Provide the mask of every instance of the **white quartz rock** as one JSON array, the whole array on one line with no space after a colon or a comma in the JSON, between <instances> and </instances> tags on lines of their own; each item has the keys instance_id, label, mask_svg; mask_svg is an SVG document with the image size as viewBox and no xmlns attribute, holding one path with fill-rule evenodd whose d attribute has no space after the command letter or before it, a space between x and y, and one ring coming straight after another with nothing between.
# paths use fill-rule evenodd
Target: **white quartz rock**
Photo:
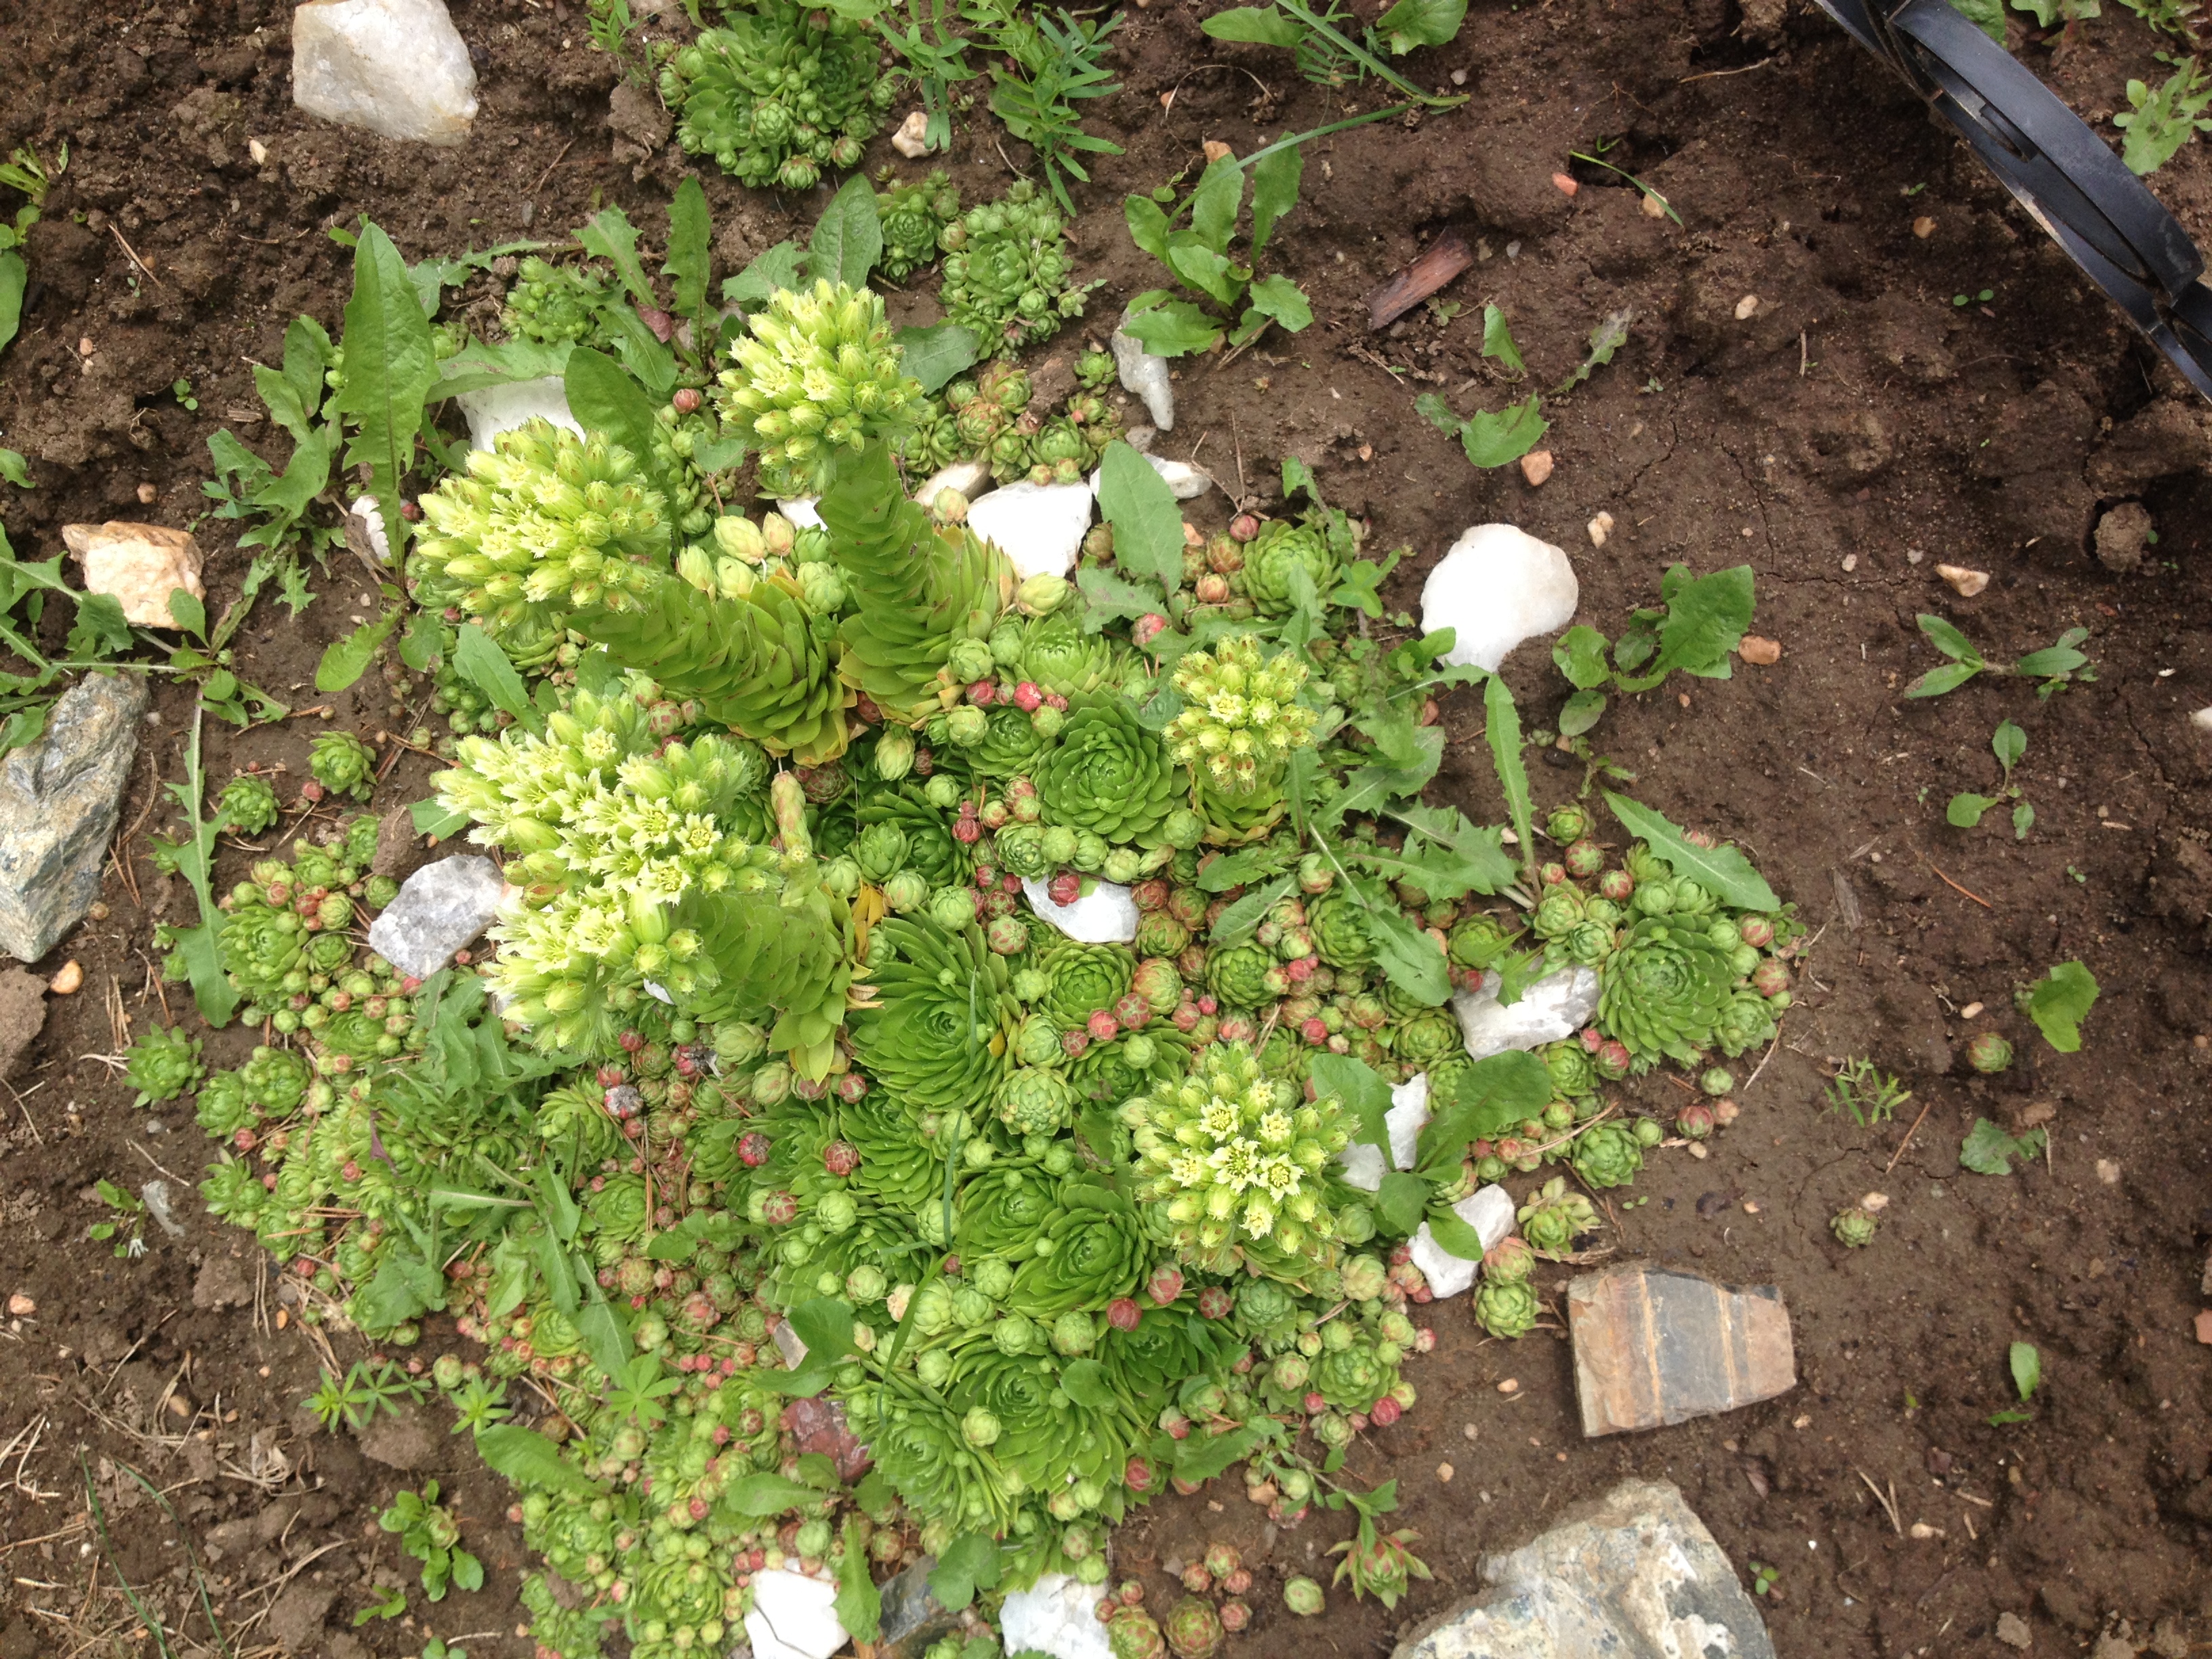
<instances>
[{"instance_id":1,"label":"white quartz rock","mask_svg":"<svg viewBox=\"0 0 2212 1659\"><path fill-rule=\"evenodd\" d=\"M1480 1263L1463 1259L1445 1249L1437 1240L1429 1224L1424 1220L1409 1245L1412 1262L1421 1269L1434 1299L1446 1299L1468 1290L1477 1278ZM1512 1231L1517 1212L1510 1194L1500 1185L1486 1185L1453 1206L1453 1212L1477 1233L1486 1253Z\"/></svg>"},{"instance_id":2,"label":"white quartz rock","mask_svg":"<svg viewBox=\"0 0 2212 1659\"><path fill-rule=\"evenodd\" d=\"M1140 342L1118 327L1109 339L1122 387L1141 398L1158 430L1172 431L1175 419L1174 398L1167 360L1146 351ZM1129 314L1126 310L1121 319L1125 324Z\"/></svg>"},{"instance_id":3,"label":"white quartz rock","mask_svg":"<svg viewBox=\"0 0 2212 1659\"><path fill-rule=\"evenodd\" d=\"M392 562L388 535L384 521L380 505L374 496L365 495L356 497L347 507L348 518L359 520L360 538L366 542L368 555L378 566L388 566ZM349 540L353 539L352 531L349 529Z\"/></svg>"},{"instance_id":4,"label":"white quartz rock","mask_svg":"<svg viewBox=\"0 0 2212 1659\"><path fill-rule=\"evenodd\" d=\"M1463 533L1430 573L1422 592L1422 624L1425 633L1451 627L1457 632L1455 645L1443 661L1495 671L1515 647L1529 638L1563 629L1573 619L1578 599L1578 583L1565 550L1507 524L1476 526Z\"/></svg>"},{"instance_id":5,"label":"white quartz rock","mask_svg":"<svg viewBox=\"0 0 2212 1659\"><path fill-rule=\"evenodd\" d=\"M1534 981L1510 1007L1499 1005L1497 995L1501 976L1494 970L1486 971L1480 990L1456 992L1452 1005L1461 1024L1468 1055L1476 1060L1510 1049L1528 1049L1574 1035L1591 1020L1597 1012L1600 982L1595 969L1576 964Z\"/></svg>"},{"instance_id":6,"label":"white quartz rock","mask_svg":"<svg viewBox=\"0 0 2212 1659\"><path fill-rule=\"evenodd\" d=\"M1209 474L1194 465L1145 453L1145 458L1169 486L1177 501L1194 499L1213 487L1213 481ZM1097 495L1103 477L1103 467L1093 471L1088 482L1094 498Z\"/></svg>"},{"instance_id":7,"label":"white quartz rock","mask_svg":"<svg viewBox=\"0 0 2212 1659\"><path fill-rule=\"evenodd\" d=\"M309 0L292 15L294 94L296 106L308 113L345 125L366 128L388 138L453 147L467 139L477 108L476 77L467 49L441 0Z\"/></svg>"},{"instance_id":8,"label":"white quartz rock","mask_svg":"<svg viewBox=\"0 0 2212 1659\"><path fill-rule=\"evenodd\" d=\"M1419 1133L1429 1120L1427 1074L1424 1073L1392 1089L1392 1105L1385 1114L1393 1168L1408 1170L1415 1162ZM1371 1193L1378 1190L1385 1170L1382 1150L1364 1142L1351 1145L1338 1154L1347 1185Z\"/></svg>"},{"instance_id":9,"label":"white quartz rock","mask_svg":"<svg viewBox=\"0 0 2212 1659\"><path fill-rule=\"evenodd\" d=\"M822 522L817 509L818 497L803 497L793 500L778 501L778 509L796 528L821 527Z\"/></svg>"},{"instance_id":10,"label":"white quartz rock","mask_svg":"<svg viewBox=\"0 0 2212 1659\"><path fill-rule=\"evenodd\" d=\"M484 386L459 395L455 399L469 423L471 450L490 451L498 434L522 427L533 418L543 418L580 436L586 434L569 409L562 378L545 377Z\"/></svg>"},{"instance_id":11,"label":"white quartz rock","mask_svg":"<svg viewBox=\"0 0 2212 1659\"><path fill-rule=\"evenodd\" d=\"M1006 1595L1000 1618L1006 1651L1017 1654L1031 1650L1052 1656L1052 1659L1112 1659L1106 1626L1097 1621L1094 1610L1103 1592L1066 1574L1053 1573L1042 1576L1031 1588Z\"/></svg>"},{"instance_id":12,"label":"white quartz rock","mask_svg":"<svg viewBox=\"0 0 2212 1659\"><path fill-rule=\"evenodd\" d=\"M951 489L972 500L988 487L991 474L988 465L979 459L954 463L933 474L914 493L913 500L926 507L932 507L941 490Z\"/></svg>"},{"instance_id":13,"label":"white quartz rock","mask_svg":"<svg viewBox=\"0 0 2212 1659\"><path fill-rule=\"evenodd\" d=\"M1063 906L1052 902L1047 881L1023 878L1023 889L1036 914L1069 937L1086 943L1126 943L1133 940L1138 923L1138 913L1130 888L1101 880L1096 882L1072 904Z\"/></svg>"},{"instance_id":14,"label":"white quartz rock","mask_svg":"<svg viewBox=\"0 0 2212 1659\"><path fill-rule=\"evenodd\" d=\"M1094 499L1087 483L1040 485L1022 482L990 491L972 501L966 523L976 535L999 546L1010 558L1019 580L1046 573L1065 576L1073 569L1091 520Z\"/></svg>"},{"instance_id":15,"label":"white quartz rock","mask_svg":"<svg viewBox=\"0 0 2212 1659\"><path fill-rule=\"evenodd\" d=\"M754 1607L745 1616L744 1624L754 1659L829 1659L850 1639L834 1610L838 1589L834 1583L784 1570L769 1569L753 1574Z\"/></svg>"}]
</instances>

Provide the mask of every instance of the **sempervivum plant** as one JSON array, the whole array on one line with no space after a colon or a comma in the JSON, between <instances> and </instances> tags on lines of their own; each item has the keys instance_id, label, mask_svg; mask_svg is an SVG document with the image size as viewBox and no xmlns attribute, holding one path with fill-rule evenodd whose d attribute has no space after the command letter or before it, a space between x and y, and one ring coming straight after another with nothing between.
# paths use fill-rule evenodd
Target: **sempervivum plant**
<instances>
[{"instance_id":1,"label":"sempervivum plant","mask_svg":"<svg viewBox=\"0 0 2212 1659\"><path fill-rule=\"evenodd\" d=\"M251 774L235 776L225 786L218 799L217 809L233 829L248 836L259 834L274 824L281 815L274 788L264 777Z\"/></svg>"},{"instance_id":2,"label":"sempervivum plant","mask_svg":"<svg viewBox=\"0 0 2212 1659\"><path fill-rule=\"evenodd\" d=\"M1333 1097L1304 1103L1292 1085L1264 1077L1249 1046L1231 1042L1208 1047L1187 1078L1125 1103L1119 1115L1133 1136L1140 1198L1161 1205L1171 1237L1189 1259L1201 1265L1231 1265L1243 1259L1264 1267L1284 1257L1322 1259L1337 1230L1328 1173L1331 1159L1350 1141L1343 1107Z\"/></svg>"},{"instance_id":3,"label":"sempervivum plant","mask_svg":"<svg viewBox=\"0 0 2212 1659\"><path fill-rule=\"evenodd\" d=\"M1518 1339L1532 1328L1541 1312L1541 1304L1532 1285L1524 1279L1507 1280L1486 1279L1479 1289L1474 1303L1475 1318L1487 1334L1507 1340Z\"/></svg>"},{"instance_id":4,"label":"sempervivum plant","mask_svg":"<svg viewBox=\"0 0 2212 1659\"><path fill-rule=\"evenodd\" d=\"M319 734L310 745L310 770L316 781L331 793L366 801L373 791L375 779L375 756L358 736L349 732L337 731Z\"/></svg>"},{"instance_id":5,"label":"sempervivum plant","mask_svg":"<svg viewBox=\"0 0 2212 1659\"><path fill-rule=\"evenodd\" d=\"M1735 972L1729 951L1713 941L1701 926L1655 915L1638 921L1607 963L1601 977L1599 1022L1603 1030L1623 1044L1640 1070L1667 1056L1686 1065L1695 1063L1698 1051L1712 1045L1732 1000Z\"/></svg>"},{"instance_id":6,"label":"sempervivum plant","mask_svg":"<svg viewBox=\"0 0 2212 1659\"><path fill-rule=\"evenodd\" d=\"M1046 817L1051 823L1094 833L1112 842L1141 842L1158 832L1169 815L1176 789L1174 765L1158 735L1144 727L1131 701L1117 693L1093 694L1073 708L1057 746L1039 764L1035 779Z\"/></svg>"},{"instance_id":7,"label":"sempervivum plant","mask_svg":"<svg viewBox=\"0 0 2212 1659\"><path fill-rule=\"evenodd\" d=\"M1332 543L1339 538L1334 515L1310 515L1305 522L1273 521L1266 525L1245 550L1241 579L1245 594L1262 616L1286 616L1294 608L1291 569L1300 567L1324 600L1335 586L1340 552ZM1347 531L1340 538L1348 544L1340 550L1344 557L1357 550Z\"/></svg>"},{"instance_id":8,"label":"sempervivum plant","mask_svg":"<svg viewBox=\"0 0 2212 1659\"><path fill-rule=\"evenodd\" d=\"M140 1091L133 1104L142 1107L167 1102L195 1088L206 1072L200 1060L201 1042L178 1027L154 1027L137 1040L127 1053L125 1079Z\"/></svg>"},{"instance_id":9,"label":"sempervivum plant","mask_svg":"<svg viewBox=\"0 0 2212 1659\"><path fill-rule=\"evenodd\" d=\"M661 75L661 100L680 114L676 135L685 151L712 156L724 170L754 187L811 188L824 167L854 167L895 96L895 78L878 74L874 39L863 27L832 11L807 9L790 0L754 0L750 10L729 9L727 27L705 29L693 44L676 52Z\"/></svg>"},{"instance_id":10,"label":"sempervivum plant","mask_svg":"<svg viewBox=\"0 0 2212 1659\"><path fill-rule=\"evenodd\" d=\"M975 206L942 232L939 240L945 253L939 300L948 319L972 329L988 352L1010 357L1024 346L1050 337L1066 319L1083 314L1090 286L1072 283L1073 266L1064 246L1065 220L1056 208L1039 196L1028 180L1020 180L999 202Z\"/></svg>"},{"instance_id":11,"label":"sempervivum plant","mask_svg":"<svg viewBox=\"0 0 2212 1659\"><path fill-rule=\"evenodd\" d=\"M882 269L888 278L896 283L938 258L939 233L959 216L959 191L942 169L933 170L923 181L896 181L887 167L877 181L887 187L878 194L877 202L884 242Z\"/></svg>"},{"instance_id":12,"label":"sempervivum plant","mask_svg":"<svg viewBox=\"0 0 2212 1659\"><path fill-rule=\"evenodd\" d=\"M1574 1238L1597 1227L1597 1214L1590 1200L1580 1193L1568 1191L1565 1177L1553 1177L1516 1212L1522 1239L1535 1255L1556 1260L1571 1254Z\"/></svg>"},{"instance_id":13,"label":"sempervivum plant","mask_svg":"<svg viewBox=\"0 0 2212 1659\"><path fill-rule=\"evenodd\" d=\"M1642 1147L1637 1134L1629 1125L1616 1121L1594 1124L1576 1139L1571 1159L1577 1174L1587 1185L1597 1189L1629 1184L1643 1164Z\"/></svg>"},{"instance_id":14,"label":"sempervivum plant","mask_svg":"<svg viewBox=\"0 0 2212 1659\"><path fill-rule=\"evenodd\" d=\"M830 460L840 451L860 452L871 440L904 429L920 416L922 394L919 382L906 374L878 295L819 278L810 291L778 289L731 349L735 366L720 373L719 396L727 425L759 453L765 483L780 494L819 493L828 483Z\"/></svg>"},{"instance_id":15,"label":"sempervivum plant","mask_svg":"<svg viewBox=\"0 0 2212 1659\"><path fill-rule=\"evenodd\" d=\"M986 641L1014 594L1014 570L1005 555L959 525L939 526L904 494L888 447L875 443L858 455L842 455L818 507L854 607L841 627L843 677L894 720L910 723L951 702L959 689L949 668L957 646Z\"/></svg>"},{"instance_id":16,"label":"sempervivum plant","mask_svg":"<svg viewBox=\"0 0 2212 1659\"><path fill-rule=\"evenodd\" d=\"M1290 650L1267 655L1256 636L1248 634L1229 636L1212 651L1190 651L1179 660L1172 681L1185 706L1164 730L1169 751L1214 794L1233 801L1276 798L1289 756L1313 743L1317 714L1297 702L1308 670Z\"/></svg>"},{"instance_id":17,"label":"sempervivum plant","mask_svg":"<svg viewBox=\"0 0 2212 1659\"><path fill-rule=\"evenodd\" d=\"M426 527L410 559L418 602L426 606L455 605L477 622L524 668L544 665L561 645L568 612L582 608L619 609L665 568L672 534L665 495L646 477L638 457L600 437L586 439L536 418L495 438L493 450L471 453L465 473L453 474L420 499Z\"/></svg>"},{"instance_id":18,"label":"sempervivum plant","mask_svg":"<svg viewBox=\"0 0 2212 1659\"><path fill-rule=\"evenodd\" d=\"M897 919L880 924L878 933L893 956L870 973L874 1000L851 1012L848 1023L854 1051L880 1084L918 1107L961 1107L989 1099L1006 1065L1007 1036L1019 1012L1008 988L1005 960L989 951L980 927L951 934L929 922Z\"/></svg>"}]
</instances>

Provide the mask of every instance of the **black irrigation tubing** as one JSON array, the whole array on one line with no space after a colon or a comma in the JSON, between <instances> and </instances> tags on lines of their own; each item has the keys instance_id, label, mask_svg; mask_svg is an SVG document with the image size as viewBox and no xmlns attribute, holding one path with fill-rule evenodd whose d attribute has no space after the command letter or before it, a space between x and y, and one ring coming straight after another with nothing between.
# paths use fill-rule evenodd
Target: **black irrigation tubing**
<instances>
[{"instance_id":1,"label":"black irrigation tubing","mask_svg":"<svg viewBox=\"0 0 2212 1659\"><path fill-rule=\"evenodd\" d=\"M1987 167L2148 341L2168 358L2197 392L2212 399L2212 289L2203 280L2205 259L2181 225L2099 137L2036 76L1945 0L1819 0L1824 9L1859 42L1897 70L1931 107L1958 130Z\"/></svg>"}]
</instances>

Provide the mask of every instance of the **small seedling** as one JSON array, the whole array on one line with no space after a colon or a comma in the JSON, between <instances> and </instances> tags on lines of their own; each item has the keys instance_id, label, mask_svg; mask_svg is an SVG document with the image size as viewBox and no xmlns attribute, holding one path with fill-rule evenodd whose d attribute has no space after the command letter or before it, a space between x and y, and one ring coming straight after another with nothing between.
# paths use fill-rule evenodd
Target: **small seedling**
<instances>
[{"instance_id":1,"label":"small seedling","mask_svg":"<svg viewBox=\"0 0 2212 1659\"><path fill-rule=\"evenodd\" d=\"M2121 159L2138 176L2148 174L2166 164L2199 131L2212 133L2212 80L2195 57L2181 58L2160 52L2158 59L2173 68L2173 74L2154 88L2142 81L2130 80L2125 87L2131 111L2112 116L2113 125L2125 133Z\"/></svg>"},{"instance_id":2,"label":"small seedling","mask_svg":"<svg viewBox=\"0 0 2212 1659\"><path fill-rule=\"evenodd\" d=\"M189 411L197 411L198 404L188 379L180 377L173 382L171 390L180 407Z\"/></svg>"},{"instance_id":3,"label":"small seedling","mask_svg":"<svg viewBox=\"0 0 2212 1659\"><path fill-rule=\"evenodd\" d=\"M1620 141L1616 139L1601 142L1594 147L1595 153L1570 152L1571 159L1583 161L1613 173L1630 184L1649 200L1654 202L1679 226L1684 225L1680 216L1664 196L1635 175L1602 159L1602 155Z\"/></svg>"},{"instance_id":4,"label":"small seedling","mask_svg":"<svg viewBox=\"0 0 2212 1659\"><path fill-rule=\"evenodd\" d=\"M398 1535L403 1550L422 1562L422 1580L426 1596L433 1602L441 1601L451 1585L470 1592L482 1588L484 1571L479 1559L459 1546L460 1526L449 1508L438 1504L439 1483L427 1480L420 1494L403 1489L378 1519L381 1528Z\"/></svg>"},{"instance_id":5,"label":"small seedling","mask_svg":"<svg viewBox=\"0 0 2212 1659\"><path fill-rule=\"evenodd\" d=\"M1962 1144L1959 1158L1962 1167L1985 1176L2007 1176L2012 1173L2013 1160L2031 1161L2043 1153L2047 1138L2045 1129L2036 1127L2014 1137L1988 1118L1978 1118Z\"/></svg>"},{"instance_id":6,"label":"small seedling","mask_svg":"<svg viewBox=\"0 0 2212 1659\"><path fill-rule=\"evenodd\" d=\"M1994 289L1985 289L1974 295L1961 293L1954 295L1953 303L1955 307L1962 307L1977 303L1987 303L1994 298Z\"/></svg>"},{"instance_id":7,"label":"small seedling","mask_svg":"<svg viewBox=\"0 0 2212 1659\"><path fill-rule=\"evenodd\" d=\"M1923 699L1945 695L1984 672L2038 681L2038 696L2045 699L2068 684L2093 683L2096 678L2094 665L2078 647L2088 636L2087 629L2077 627L2065 630L2051 646L2027 654L2009 665L1990 662L1958 628L1940 617L1923 613L1917 620L1922 632L1948 662L1917 678L1905 690L1906 699Z\"/></svg>"},{"instance_id":8,"label":"small seedling","mask_svg":"<svg viewBox=\"0 0 2212 1659\"><path fill-rule=\"evenodd\" d=\"M2075 959L2053 967L2043 979L2015 994L2015 1005L2033 1020L2054 1049L2062 1053L2077 1053L2081 1046L2080 1025L2097 1000L2100 992L2099 983L2082 963Z\"/></svg>"},{"instance_id":9,"label":"small seedling","mask_svg":"<svg viewBox=\"0 0 2212 1659\"><path fill-rule=\"evenodd\" d=\"M2015 803L2011 817L2016 840L2022 840L2035 821L2034 808L2021 797L2021 791L2010 781L2014 769L2024 754L2027 740L2024 730L2009 720L2001 722L1993 735L1991 747L2003 770L2002 793L1994 798L1966 791L1954 795L1947 805L1946 818L1952 826L1967 830L1977 827L1986 811L2008 799Z\"/></svg>"},{"instance_id":10,"label":"small seedling","mask_svg":"<svg viewBox=\"0 0 2212 1659\"><path fill-rule=\"evenodd\" d=\"M504 1382L491 1382L480 1376L468 1379L449 1396L457 1417L451 1431L457 1435L465 1431L477 1433L510 1417L513 1409L506 1404Z\"/></svg>"},{"instance_id":11,"label":"small seedling","mask_svg":"<svg viewBox=\"0 0 2212 1659\"><path fill-rule=\"evenodd\" d=\"M1779 1569L1771 1565L1753 1560L1748 1563L1753 1575L1753 1589L1756 1595L1765 1597L1772 1591L1779 1578Z\"/></svg>"},{"instance_id":12,"label":"small seedling","mask_svg":"<svg viewBox=\"0 0 2212 1659\"><path fill-rule=\"evenodd\" d=\"M112 1218L93 1224L88 1230L88 1237L101 1242L113 1241L112 1254L118 1259L137 1259L145 1254L146 1247L143 1235L146 1207L142 1200L103 1177L94 1182L94 1190L100 1201L112 1212Z\"/></svg>"},{"instance_id":13,"label":"small seedling","mask_svg":"<svg viewBox=\"0 0 2212 1659\"><path fill-rule=\"evenodd\" d=\"M357 1629L374 1620L386 1620L401 1616L406 1611L406 1600L404 1588L394 1585L380 1588L380 1598L356 1612L352 1619L353 1627Z\"/></svg>"},{"instance_id":14,"label":"small seedling","mask_svg":"<svg viewBox=\"0 0 2212 1659\"><path fill-rule=\"evenodd\" d=\"M325 1369L319 1389L303 1402L315 1415L326 1431L335 1433L341 1424L359 1432L380 1410L396 1417L402 1400L420 1401L428 1390L389 1360L376 1367L358 1360L343 1378Z\"/></svg>"},{"instance_id":15,"label":"small seedling","mask_svg":"<svg viewBox=\"0 0 2212 1659\"><path fill-rule=\"evenodd\" d=\"M1897 1077L1881 1072L1869 1057L1844 1060L1824 1094L1831 1110L1847 1114L1856 1127L1866 1127L1893 1121L1899 1108L1911 1097Z\"/></svg>"},{"instance_id":16,"label":"small seedling","mask_svg":"<svg viewBox=\"0 0 2212 1659\"><path fill-rule=\"evenodd\" d=\"M1732 674L1731 657L1753 619L1755 608L1754 572L1746 564L1692 579L1686 566L1676 564L1662 577L1660 605L1632 611L1629 626L1616 642L1587 624L1578 624L1564 634L1553 647L1553 661L1575 690L1560 710L1559 734L1574 738L1593 728L1607 708L1607 690L1632 694L1654 690L1674 670L1703 678L1728 679Z\"/></svg>"},{"instance_id":17,"label":"small seedling","mask_svg":"<svg viewBox=\"0 0 2212 1659\"><path fill-rule=\"evenodd\" d=\"M2121 0L2124 4L2154 30L2166 33L2193 46L2197 44L2197 15L2203 9L2199 0Z\"/></svg>"},{"instance_id":18,"label":"small seedling","mask_svg":"<svg viewBox=\"0 0 2212 1659\"><path fill-rule=\"evenodd\" d=\"M2030 1404L2041 1380L2040 1353L2033 1344L2014 1341L2008 1348L2008 1369L2022 1408ZM2027 1409L2008 1409L1993 1413L1987 1420L1993 1426L2002 1426L2033 1420L2034 1413Z\"/></svg>"}]
</instances>

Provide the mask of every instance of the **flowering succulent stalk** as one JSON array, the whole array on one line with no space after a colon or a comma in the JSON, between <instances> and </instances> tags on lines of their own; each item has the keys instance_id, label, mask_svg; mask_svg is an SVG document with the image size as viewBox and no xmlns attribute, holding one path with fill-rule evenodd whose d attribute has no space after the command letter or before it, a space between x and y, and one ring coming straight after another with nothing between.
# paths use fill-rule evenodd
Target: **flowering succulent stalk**
<instances>
[{"instance_id":1,"label":"flowering succulent stalk","mask_svg":"<svg viewBox=\"0 0 2212 1659\"><path fill-rule=\"evenodd\" d=\"M545 663L560 646L570 611L592 609L619 611L665 566L672 528L666 497L647 478L639 458L602 438L585 439L539 417L496 437L492 450L471 452L465 474L453 474L420 499L426 527L410 557L418 604L459 606L526 669Z\"/></svg>"},{"instance_id":2,"label":"flowering succulent stalk","mask_svg":"<svg viewBox=\"0 0 2212 1659\"><path fill-rule=\"evenodd\" d=\"M906 374L878 295L819 278L810 291L778 289L731 349L735 366L720 374L719 398L727 426L759 453L766 483L779 494L819 494L828 485L830 460L838 451L860 452L871 440L901 431L915 422L922 395L919 382Z\"/></svg>"},{"instance_id":3,"label":"flowering succulent stalk","mask_svg":"<svg viewBox=\"0 0 2212 1659\"><path fill-rule=\"evenodd\" d=\"M1276 797L1289 756L1313 743L1317 714L1296 701L1308 675L1305 665L1290 650L1267 656L1255 635L1238 634L1223 641L1213 651L1188 652L1177 664L1173 683L1185 706L1164 730L1169 752L1216 795L1239 801Z\"/></svg>"},{"instance_id":4,"label":"flowering succulent stalk","mask_svg":"<svg viewBox=\"0 0 2212 1659\"><path fill-rule=\"evenodd\" d=\"M1323 1259L1338 1228L1328 1176L1331 1159L1350 1141L1344 1108L1333 1097L1304 1103L1291 1084L1266 1078L1248 1044L1228 1042L1204 1049L1188 1078L1124 1104L1119 1114L1136 1147L1139 1199L1160 1205L1174 1240L1193 1262L1224 1267L1243 1259L1265 1267L1276 1260Z\"/></svg>"}]
</instances>

